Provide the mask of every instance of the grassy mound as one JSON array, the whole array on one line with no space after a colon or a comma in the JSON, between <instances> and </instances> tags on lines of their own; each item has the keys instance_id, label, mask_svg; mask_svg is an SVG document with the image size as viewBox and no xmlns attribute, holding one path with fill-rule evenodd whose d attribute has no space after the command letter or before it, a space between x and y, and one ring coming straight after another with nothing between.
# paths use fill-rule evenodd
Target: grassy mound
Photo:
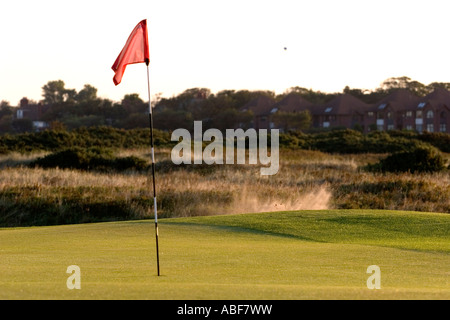
<instances>
[{"instance_id":1,"label":"grassy mound","mask_svg":"<svg viewBox=\"0 0 450 320\"><path fill-rule=\"evenodd\" d=\"M450 253L450 228L450 215L445 214L422 213L402 211L380 210L310 210L310 211L262 213L170 219L166 222L176 224L205 225L237 229L252 232L295 238L308 241L332 243L352 243L390 246L406 249L425 250L433 250Z\"/></svg>"}]
</instances>

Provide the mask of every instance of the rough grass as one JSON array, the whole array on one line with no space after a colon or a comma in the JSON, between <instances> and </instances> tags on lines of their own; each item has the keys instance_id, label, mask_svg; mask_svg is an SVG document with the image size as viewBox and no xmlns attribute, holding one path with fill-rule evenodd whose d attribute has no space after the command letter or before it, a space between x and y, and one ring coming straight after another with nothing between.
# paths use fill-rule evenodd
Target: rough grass
<instances>
[{"instance_id":1,"label":"rough grass","mask_svg":"<svg viewBox=\"0 0 450 320\"><path fill-rule=\"evenodd\" d=\"M311 209L378 209L424 211L448 213L450 209L450 171L435 173L372 173L361 169L368 163L375 163L386 155L331 155L316 151L294 150L281 149L280 170L275 176L261 176L257 165L186 165L182 167L173 165L170 160L170 149L157 152L157 169L156 174L159 217L180 217L237 213ZM4 167L0 171L0 226L24 226L153 218L153 192L150 172L127 171L122 173L52 169L27 168L23 164L33 160L32 156L7 155L0 159ZM136 156L143 159L150 159L148 149L121 150L117 155L121 157Z\"/></svg>"},{"instance_id":2,"label":"rough grass","mask_svg":"<svg viewBox=\"0 0 450 320\"><path fill-rule=\"evenodd\" d=\"M347 210L330 211L324 210L167 219L160 219L160 239L161 277L156 276L154 229L152 220L44 227L0 229L0 299L241 299L450 299L448 271L450 215L430 213ZM71 265L78 265L81 270L81 290L68 290L66 268ZM369 290L365 284L370 275L365 272L369 265L379 265L381 272L381 290Z\"/></svg>"}]
</instances>

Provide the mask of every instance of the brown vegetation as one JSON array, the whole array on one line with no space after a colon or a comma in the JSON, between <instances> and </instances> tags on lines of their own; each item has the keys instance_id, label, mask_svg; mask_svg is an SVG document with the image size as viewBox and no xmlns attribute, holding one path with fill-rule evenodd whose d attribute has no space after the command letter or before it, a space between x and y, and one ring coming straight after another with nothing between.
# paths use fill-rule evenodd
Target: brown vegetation
<instances>
[{"instance_id":1,"label":"brown vegetation","mask_svg":"<svg viewBox=\"0 0 450 320\"><path fill-rule=\"evenodd\" d=\"M275 176L261 176L259 167L252 165L227 165L205 166L188 165L181 169L174 166L156 171L159 217L172 217L308 209L359 208L428 211L450 213L450 172L446 170L439 173L373 173L361 169L368 163L373 163L386 156L371 154L349 155L332 155L316 151L283 149L280 154L280 170ZM152 218L152 192L150 172L105 173L71 170L28 168L23 164L33 159L29 156L8 155L0 159L3 168L0 172L0 207L3 212L0 216L0 226L73 223L122 219ZM119 156L136 156L149 160L148 149L120 151ZM170 163L170 149L158 152L155 159L161 163Z\"/></svg>"}]
</instances>

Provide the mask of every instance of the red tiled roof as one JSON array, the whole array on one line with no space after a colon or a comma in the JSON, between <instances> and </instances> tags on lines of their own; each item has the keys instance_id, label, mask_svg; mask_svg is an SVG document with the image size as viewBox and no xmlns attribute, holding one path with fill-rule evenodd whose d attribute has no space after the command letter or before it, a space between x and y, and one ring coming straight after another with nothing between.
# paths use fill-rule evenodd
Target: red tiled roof
<instances>
[{"instance_id":1,"label":"red tiled roof","mask_svg":"<svg viewBox=\"0 0 450 320\"><path fill-rule=\"evenodd\" d=\"M305 99L300 95L295 93L290 93L284 98L279 102L274 105L273 107L278 109L279 111L290 112L299 112L303 111L308 110L313 106L313 104Z\"/></svg>"},{"instance_id":2,"label":"red tiled roof","mask_svg":"<svg viewBox=\"0 0 450 320\"><path fill-rule=\"evenodd\" d=\"M416 109L419 102L420 98L415 95L410 91L406 89L398 89L393 92L384 98L373 106L373 111L383 109L389 106L395 111L408 110L412 109Z\"/></svg>"},{"instance_id":3,"label":"red tiled roof","mask_svg":"<svg viewBox=\"0 0 450 320\"><path fill-rule=\"evenodd\" d=\"M450 92L443 88L435 88L435 90L426 96L422 98L417 102L420 103L428 103L432 105L432 106L436 108L442 106L446 106L450 109Z\"/></svg>"},{"instance_id":4,"label":"red tiled roof","mask_svg":"<svg viewBox=\"0 0 450 320\"><path fill-rule=\"evenodd\" d=\"M336 115L351 114L355 112L361 113L361 114L368 110L372 106L349 94L340 94L327 103L321 106L319 106L313 110L313 114L327 114Z\"/></svg>"},{"instance_id":5,"label":"red tiled roof","mask_svg":"<svg viewBox=\"0 0 450 320\"><path fill-rule=\"evenodd\" d=\"M267 114L272 110L274 103L275 105L275 100L267 96L262 95L250 101L246 104L239 110L244 111L251 111L253 112L255 116Z\"/></svg>"}]
</instances>

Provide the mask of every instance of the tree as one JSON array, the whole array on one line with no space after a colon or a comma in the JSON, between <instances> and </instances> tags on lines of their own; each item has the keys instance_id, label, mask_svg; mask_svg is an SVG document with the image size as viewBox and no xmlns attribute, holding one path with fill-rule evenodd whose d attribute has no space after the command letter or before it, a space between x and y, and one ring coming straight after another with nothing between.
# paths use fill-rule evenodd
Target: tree
<instances>
[{"instance_id":1,"label":"tree","mask_svg":"<svg viewBox=\"0 0 450 320\"><path fill-rule=\"evenodd\" d=\"M5 107L10 107L10 105L9 101L3 100L1 100L0 103L0 109L7 108Z\"/></svg>"},{"instance_id":2,"label":"tree","mask_svg":"<svg viewBox=\"0 0 450 320\"><path fill-rule=\"evenodd\" d=\"M428 85L428 87L430 90L431 91L437 88L443 88L447 90L450 90L450 83L434 82L432 82L432 83Z\"/></svg>"},{"instance_id":3,"label":"tree","mask_svg":"<svg viewBox=\"0 0 450 320\"><path fill-rule=\"evenodd\" d=\"M285 91L285 93L282 97L278 97L281 99L286 95L293 93L298 94L308 101L315 104L321 104L325 103L331 99L336 96L336 94L330 93L330 94L319 91L313 91L312 89L308 89L301 87L295 86Z\"/></svg>"},{"instance_id":4,"label":"tree","mask_svg":"<svg viewBox=\"0 0 450 320\"><path fill-rule=\"evenodd\" d=\"M385 80L381 83L380 88L387 91L393 89L404 88L408 88L408 84L411 80L411 78L404 76L400 77L392 77Z\"/></svg>"},{"instance_id":5,"label":"tree","mask_svg":"<svg viewBox=\"0 0 450 320\"><path fill-rule=\"evenodd\" d=\"M66 103L72 103L72 104L77 101L76 100L77 93L75 89L66 89L64 93L63 94L63 101Z\"/></svg>"},{"instance_id":6,"label":"tree","mask_svg":"<svg viewBox=\"0 0 450 320\"><path fill-rule=\"evenodd\" d=\"M289 130L300 131L305 130L309 128L311 124L311 115L309 111L295 112L288 112L278 111L272 115L272 122L278 127L284 130L284 132L288 132Z\"/></svg>"},{"instance_id":7,"label":"tree","mask_svg":"<svg viewBox=\"0 0 450 320\"><path fill-rule=\"evenodd\" d=\"M254 118L254 114L252 111L248 110L249 111L241 112L240 111L237 117L238 125L239 127L244 129L245 130L251 128L253 123Z\"/></svg>"},{"instance_id":8,"label":"tree","mask_svg":"<svg viewBox=\"0 0 450 320\"><path fill-rule=\"evenodd\" d=\"M8 101L2 100L0 103L0 119L4 116L8 115L12 115L13 113L13 108L10 106Z\"/></svg>"},{"instance_id":9,"label":"tree","mask_svg":"<svg viewBox=\"0 0 450 320\"><path fill-rule=\"evenodd\" d=\"M65 102L71 102L75 101L75 98L77 94L75 89L66 89L64 81L60 80L56 80L54 81L50 81L42 87L44 100L44 103L52 105L55 104L61 104Z\"/></svg>"},{"instance_id":10,"label":"tree","mask_svg":"<svg viewBox=\"0 0 450 320\"><path fill-rule=\"evenodd\" d=\"M122 105L125 110L126 110L127 114L137 113L141 112L145 112L147 106L137 93L132 93L134 94L126 94L122 100Z\"/></svg>"},{"instance_id":11,"label":"tree","mask_svg":"<svg viewBox=\"0 0 450 320\"><path fill-rule=\"evenodd\" d=\"M413 93L419 96L424 96L429 93L429 88L423 84L408 77L403 76L401 77L392 77L387 79L383 81L380 87L381 90L387 93L391 92L396 89L407 89Z\"/></svg>"},{"instance_id":12,"label":"tree","mask_svg":"<svg viewBox=\"0 0 450 320\"><path fill-rule=\"evenodd\" d=\"M88 84L85 84L83 89L79 91L75 98L75 100L79 103L85 103L93 101L97 99L97 89L94 87Z\"/></svg>"},{"instance_id":13,"label":"tree","mask_svg":"<svg viewBox=\"0 0 450 320\"><path fill-rule=\"evenodd\" d=\"M230 129L235 127L239 122L239 111L236 110L232 108L227 108L218 113L212 118L210 123L204 126L214 128L216 128L224 132L225 132L226 129Z\"/></svg>"},{"instance_id":14,"label":"tree","mask_svg":"<svg viewBox=\"0 0 450 320\"><path fill-rule=\"evenodd\" d=\"M58 80L54 81L50 81L45 85L42 88L43 92L44 102L48 104L55 104L62 103L64 100L65 83L61 80Z\"/></svg>"},{"instance_id":15,"label":"tree","mask_svg":"<svg viewBox=\"0 0 450 320\"><path fill-rule=\"evenodd\" d=\"M193 123L194 119L192 113L181 110L163 109L165 110L155 110L154 117L154 125L156 129L171 131L179 128L183 128L189 130L193 130Z\"/></svg>"},{"instance_id":16,"label":"tree","mask_svg":"<svg viewBox=\"0 0 450 320\"><path fill-rule=\"evenodd\" d=\"M0 119L0 133L3 133L10 132L13 130L12 126L13 116L11 115L5 115L7 116L2 116Z\"/></svg>"},{"instance_id":17,"label":"tree","mask_svg":"<svg viewBox=\"0 0 450 320\"><path fill-rule=\"evenodd\" d=\"M121 122L121 127L127 129L141 128L145 128L149 126L148 120L149 122L148 117L147 117L141 113L133 113L129 115L128 116L128 117Z\"/></svg>"}]
</instances>

